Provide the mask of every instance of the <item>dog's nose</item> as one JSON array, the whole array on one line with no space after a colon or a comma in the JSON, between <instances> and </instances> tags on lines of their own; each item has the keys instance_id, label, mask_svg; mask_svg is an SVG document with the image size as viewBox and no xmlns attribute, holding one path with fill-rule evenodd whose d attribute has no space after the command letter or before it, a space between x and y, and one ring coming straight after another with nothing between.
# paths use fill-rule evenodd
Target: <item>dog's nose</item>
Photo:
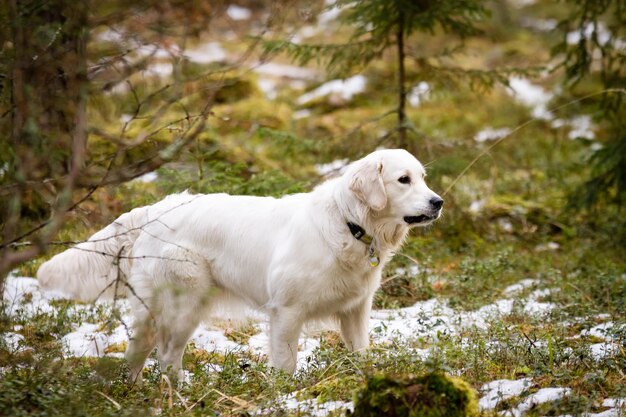
<instances>
[{"instance_id":1,"label":"dog's nose","mask_svg":"<svg viewBox=\"0 0 626 417\"><path fill-rule=\"evenodd\" d=\"M432 199L431 197L430 204L436 209L441 209L442 206L444 202L444 200L439 197L433 197Z\"/></svg>"}]
</instances>

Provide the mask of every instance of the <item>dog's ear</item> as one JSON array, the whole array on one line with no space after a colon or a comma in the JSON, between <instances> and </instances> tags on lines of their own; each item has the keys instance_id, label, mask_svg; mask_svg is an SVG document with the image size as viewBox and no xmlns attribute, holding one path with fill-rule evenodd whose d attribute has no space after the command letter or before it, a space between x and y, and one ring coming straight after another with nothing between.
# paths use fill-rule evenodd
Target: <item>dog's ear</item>
<instances>
[{"instance_id":1,"label":"dog's ear","mask_svg":"<svg viewBox=\"0 0 626 417\"><path fill-rule=\"evenodd\" d=\"M376 211L383 210L387 204L387 196L382 176L383 165L381 160L376 160L367 158L357 162L355 167L349 175L349 189L364 203L372 209Z\"/></svg>"}]
</instances>

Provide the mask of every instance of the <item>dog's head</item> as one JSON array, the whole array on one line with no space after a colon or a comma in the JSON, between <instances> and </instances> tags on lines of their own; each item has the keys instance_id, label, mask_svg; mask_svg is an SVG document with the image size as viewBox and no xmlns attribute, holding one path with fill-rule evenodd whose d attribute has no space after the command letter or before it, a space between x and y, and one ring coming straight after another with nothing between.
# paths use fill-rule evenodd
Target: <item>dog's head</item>
<instances>
[{"instance_id":1,"label":"dog's head","mask_svg":"<svg viewBox=\"0 0 626 417\"><path fill-rule=\"evenodd\" d=\"M373 211L378 216L390 217L412 226L429 224L435 220L441 215L443 199L427 187L425 180L425 170L421 163L407 151L400 149L389 149L376 151L353 163L346 172L349 188L359 200Z\"/></svg>"}]
</instances>

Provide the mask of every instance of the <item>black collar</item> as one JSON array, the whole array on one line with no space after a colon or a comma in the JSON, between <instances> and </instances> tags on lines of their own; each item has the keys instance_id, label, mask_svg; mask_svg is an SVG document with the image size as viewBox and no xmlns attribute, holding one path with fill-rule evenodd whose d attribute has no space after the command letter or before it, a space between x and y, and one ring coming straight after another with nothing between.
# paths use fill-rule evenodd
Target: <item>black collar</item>
<instances>
[{"instance_id":1,"label":"black collar","mask_svg":"<svg viewBox=\"0 0 626 417\"><path fill-rule=\"evenodd\" d=\"M356 224L349 222L347 222L347 226L349 227L351 233L354 237L354 238L363 242L368 245L371 244L374 238L366 233L366 231L360 226Z\"/></svg>"}]
</instances>

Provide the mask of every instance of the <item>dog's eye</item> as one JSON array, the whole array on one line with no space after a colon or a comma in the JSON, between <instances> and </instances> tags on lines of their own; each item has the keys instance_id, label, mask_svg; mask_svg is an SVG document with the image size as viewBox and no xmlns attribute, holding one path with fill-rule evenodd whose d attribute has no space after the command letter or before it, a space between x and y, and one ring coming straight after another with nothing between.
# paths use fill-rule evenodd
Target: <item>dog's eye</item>
<instances>
[{"instance_id":1,"label":"dog's eye","mask_svg":"<svg viewBox=\"0 0 626 417\"><path fill-rule=\"evenodd\" d=\"M398 182L402 183L403 184L410 184L411 182L411 178L408 176L400 176L402 177L398 178Z\"/></svg>"}]
</instances>

